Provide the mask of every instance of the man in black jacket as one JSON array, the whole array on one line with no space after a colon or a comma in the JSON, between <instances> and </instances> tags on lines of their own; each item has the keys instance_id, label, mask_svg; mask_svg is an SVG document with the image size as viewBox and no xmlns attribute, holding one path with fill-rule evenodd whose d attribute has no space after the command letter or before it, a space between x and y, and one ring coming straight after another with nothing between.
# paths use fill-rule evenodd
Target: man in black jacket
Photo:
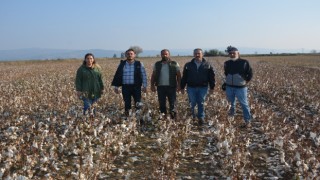
<instances>
[{"instance_id":1,"label":"man in black jacket","mask_svg":"<svg viewBox=\"0 0 320 180\"><path fill-rule=\"evenodd\" d=\"M140 107L138 106L141 101L141 91L146 92L147 91L146 86L147 88L147 77L145 69L143 63L135 59L136 55L135 51L132 49L128 49L126 52L126 60L121 60L113 79L112 84L113 87L114 85L114 92L118 94L120 93L119 87L122 86L122 93L123 99L125 103L125 113L128 117L131 106L131 97L133 97L137 110Z\"/></svg>"},{"instance_id":2,"label":"man in black jacket","mask_svg":"<svg viewBox=\"0 0 320 180\"><path fill-rule=\"evenodd\" d=\"M212 65L207 61L203 57L203 53L202 49L198 48L194 50L194 57L190 62L186 63L183 69L183 75L181 81L181 91L184 95L184 89L187 84L187 91L192 115L194 119L196 116L194 110L195 106L198 105L198 110L197 117L200 126L204 123L205 114L204 109L204 102L209 88L209 93L212 94L214 89L215 83L215 74Z\"/></svg>"},{"instance_id":3,"label":"man in black jacket","mask_svg":"<svg viewBox=\"0 0 320 180\"><path fill-rule=\"evenodd\" d=\"M237 48L229 46L226 51L229 55L230 59L224 63L224 73L226 77L226 95L228 100L231 105L228 114L233 117L235 113L236 99L237 98L241 105L243 112L244 124L241 125L241 127L250 127L251 117L250 109L247 97L247 83L251 80L253 75L251 66L247 60L240 58L239 52Z\"/></svg>"}]
</instances>

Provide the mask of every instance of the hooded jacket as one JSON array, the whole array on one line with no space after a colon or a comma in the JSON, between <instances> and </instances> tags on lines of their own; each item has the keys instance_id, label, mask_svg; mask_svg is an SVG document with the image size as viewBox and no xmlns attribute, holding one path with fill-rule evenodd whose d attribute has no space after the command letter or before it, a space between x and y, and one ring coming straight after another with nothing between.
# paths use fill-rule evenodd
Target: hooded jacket
<instances>
[{"instance_id":1,"label":"hooded jacket","mask_svg":"<svg viewBox=\"0 0 320 180\"><path fill-rule=\"evenodd\" d=\"M101 97L101 92L104 88L104 84L102 80L101 69L99 65L94 64L92 68L86 67L85 65L81 65L78 69L76 74L76 78L75 83L77 92L78 91L83 92L85 97L90 99L99 98Z\"/></svg>"}]
</instances>

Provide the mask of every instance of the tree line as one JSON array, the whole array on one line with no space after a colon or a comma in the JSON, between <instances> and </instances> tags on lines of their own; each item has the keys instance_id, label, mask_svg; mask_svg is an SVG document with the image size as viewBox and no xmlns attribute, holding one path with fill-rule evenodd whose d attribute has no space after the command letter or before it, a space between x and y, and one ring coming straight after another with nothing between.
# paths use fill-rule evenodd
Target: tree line
<instances>
[{"instance_id":1,"label":"tree line","mask_svg":"<svg viewBox=\"0 0 320 180\"><path fill-rule=\"evenodd\" d=\"M211 49L209 50L205 50L204 52L204 56L208 57L209 56L225 56L228 54L224 51L220 51L217 49ZM136 46L130 46L130 49L134 49L135 53L136 51L136 56L139 57L139 53L140 55L143 51L143 50L140 46L134 45ZM258 55L256 52L254 55L262 56L266 56L279 55L297 55L297 53L289 53L273 54L271 51L270 54L260 54ZM314 54L318 53L317 52L316 50L313 50L309 53ZM125 52L121 53L121 58L125 58ZM113 58L116 58L117 56L118 55L114 54Z\"/></svg>"}]
</instances>

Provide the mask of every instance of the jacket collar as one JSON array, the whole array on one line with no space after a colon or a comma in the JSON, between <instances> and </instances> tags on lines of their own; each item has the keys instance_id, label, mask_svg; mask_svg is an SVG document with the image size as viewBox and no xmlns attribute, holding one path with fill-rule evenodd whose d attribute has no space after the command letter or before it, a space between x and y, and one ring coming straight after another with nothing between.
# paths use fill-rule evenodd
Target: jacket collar
<instances>
[{"instance_id":1,"label":"jacket collar","mask_svg":"<svg viewBox=\"0 0 320 180\"><path fill-rule=\"evenodd\" d=\"M191 61L191 62L195 62L196 61L194 57ZM203 57L202 60L203 63L206 62L206 61Z\"/></svg>"}]
</instances>

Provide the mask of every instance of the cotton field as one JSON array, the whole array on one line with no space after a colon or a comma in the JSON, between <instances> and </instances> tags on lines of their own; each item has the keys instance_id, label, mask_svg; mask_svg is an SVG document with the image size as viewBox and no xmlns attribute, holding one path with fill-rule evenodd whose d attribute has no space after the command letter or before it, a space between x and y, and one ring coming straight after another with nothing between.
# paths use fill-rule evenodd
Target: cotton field
<instances>
[{"instance_id":1,"label":"cotton field","mask_svg":"<svg viewBox=\"0 0 320 180\"><path fill-rule=\"evenodd\" d=\"M317 179L320 175L320 56L299 55L295 56L242 57L250 61L254 74L253 80L249 84L249 100L253 117L252 128L244 129L238 128L243 119L240 107L234 119L227 116L228 104L224 92L220 88L222 83L223 63L228 57L207 58L215 66L216 76L216 86L214 94L207 97L206 106L207 125L199 127L189 115L187 94L177 94L177 105L178 116L175 121L158 113L157 95L148 89L148 93L143 94L143 107L138 113L133 110L126 121L123 117L124 104L121 95L115 94L110 84L120 59L96 59L98 64L102 67L106 91L96 105L96 116L82 115L82 103L76 96L74 85L76 71L83 61L79 60L33 61L13 62L1 62L0 71L0 128L0 178L5 179ZM146 68L149 81L153 64L158 58L140 58ZM173 57L182 67L192 57Z\"/></svg>"}]
</instances>

